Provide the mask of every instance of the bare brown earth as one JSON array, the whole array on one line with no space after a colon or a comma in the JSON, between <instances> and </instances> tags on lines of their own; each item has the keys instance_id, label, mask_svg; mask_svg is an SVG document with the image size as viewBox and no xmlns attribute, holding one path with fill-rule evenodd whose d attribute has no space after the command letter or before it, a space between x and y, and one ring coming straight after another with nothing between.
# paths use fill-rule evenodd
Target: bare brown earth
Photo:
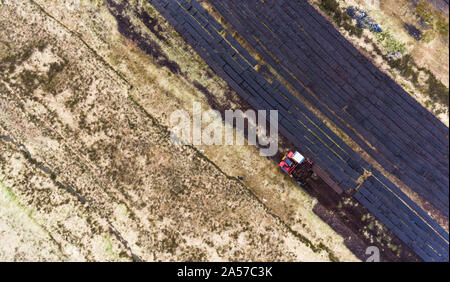
<instances>
[{"instance_id":1,"label":"bare brown earth","mask_svg":"<svg viewBox=\"0 0 450 282\"><path fill-rule=\"evenodd\" d=\"M192 112L192 101L202 102L204 109L247 109L247 105L220 79L205 64L154 9L143 1L96 1L0 0L0 135L11 137L0 139L0 260L132 260L159 261L163 260L224 261L244 260L307 261L354 261L365 258L365 247L376 244L382 251L382 261L417 260L414 255L363 209L353 202L336 194L319 179L314 179L304 191L300 189L277 169L275 161L292 146L281 139L280 154L272 159L260 157L257 148L250 146L174 146L169 139L169 114L177 108Z\"/></svg>"}]
</instances>

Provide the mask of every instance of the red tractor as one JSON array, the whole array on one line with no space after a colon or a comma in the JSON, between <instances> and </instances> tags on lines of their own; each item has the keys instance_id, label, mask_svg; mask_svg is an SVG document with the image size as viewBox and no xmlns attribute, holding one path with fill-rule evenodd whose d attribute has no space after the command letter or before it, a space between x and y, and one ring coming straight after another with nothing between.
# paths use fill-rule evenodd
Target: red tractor
<instances>
[{"instance_id":1,"label":"red tractor","mask_svg":"<svg viewBox=\"0 0 450 282\"><path fill-rule=\"evenodd\" d=\"M304 185L306 180L313 174L313 165L312 161L308 158L303 157L299 152L290 152L284 156L278 166L287 174L291 177L295 179L300 186Z\"/></svg>"}]
</instances>

